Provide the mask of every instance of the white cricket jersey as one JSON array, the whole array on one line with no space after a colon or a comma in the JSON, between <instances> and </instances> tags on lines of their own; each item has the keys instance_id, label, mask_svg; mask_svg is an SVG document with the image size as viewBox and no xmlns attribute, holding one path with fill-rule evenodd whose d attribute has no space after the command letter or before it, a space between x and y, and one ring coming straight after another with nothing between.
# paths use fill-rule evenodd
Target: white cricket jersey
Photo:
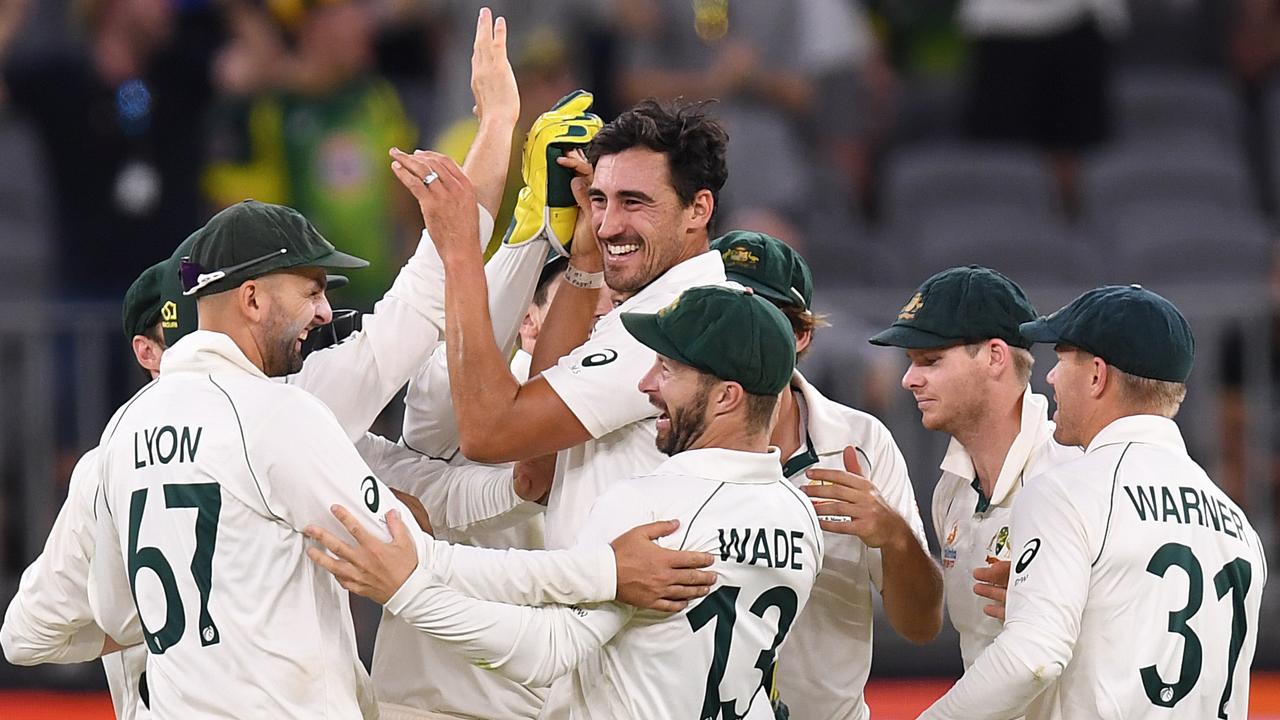
<instances>
[{"instance_id":1,"label":"white cricket jersey","mask_svg":"<svg viewBox=\"0 0 1280 720\"><path fill-rule=\"evenodd\" d=\"M1006 717L1026 709L1029 719L1097 718L1103 720L1246 718L1261 598L1267 572L1261 541L1243 513L1188 455L1181 435L1172 419L1139 414L1114 421L1095 437L1082 458L1055 468L1029 485L1014 512L1014 532L1020 548L1012 571L1004 632L925 717L977 719Z\"/></svg>"},{"instance_id":2,"label":"white cricket jersey","mask_svg":"<svg viewBox=\"0 0 1280 720\"><path fill-rule=\"evenodd\" d=\"M367 436L356 447L388 486L409 492L424 501L436 538L482 547L535 549L542 546L542 505L520 499L514 492L511 465L496 466L473 464L458 456L450 463L430 458L376 436ZM384 611L377 631L371 672L375 693L385 712L387 703L429 714L433 717L464 718L538 718L546 691L527 688L498 674L477 668L442 642L412 628L395 615Z\"/></svg>"},{"instance_id":3,"label":"white cricket jersey","mask_svg":"<svg viewBox=\"0 0 1280 720\"><path fill-rule=\"evenodd\" d=\"M350 438L358 438L437 343L443 323L443 267L429 235L424 231L417 250L397 275L395 282L372 312L364 315L362 330L333 347L308 355L300 373L287 377L289 383L310 392L328 405ZM95 449L88 451L73 471L67 499L59 513L42 554L31 563L0 630L0 642L14 664L80 662L98 657L102 641L94 648L93 636L100 633L93 620L88 601L89 564L93 553L94 497L100 488ZM101 658L118 718L147 717L147 708L139 700L147 653L144 647L135 647ZM487 240L494 220L479 206L481 236Z\"/></svg>"},{"instance_id":4,"label":"white cricket jersey","mask_svg":"<svg viewBox=\"0 0 1280 720\"><path fill-rule=\"evenodd\" d=\"M367 468L329 410L307 392L267 379L225 335L197 330L167 350L159 376L116 413L104 434L99 459L101 486L89 596L95 618L107 633L123 642L145 641L150 652L147 673L152 712L161 717L359 717L377 714L368 677L356 656L347 595L330 575L308 560L302 529L311 523L346 536L328 508L340 503L386 541L385 512L395 508L408 520L411 514ZM612 598L612 555L607 546L581 554L547 554L543 557L452 546L423 535L410 523L421 563L436 578L479 593L527 603L583 594L600 599ZM560 587L529 588L556 574L551 585L568 578ZM586 578L596 585L580 594Z\"/></svg>"},{"instance_id":5,"label":"white cricket jersey","mask_svg":"<svg viewBox=\"0 0 1280 720\"><path fill-rule=\"evenodd\" d=\"M0 637L6 660L15 665L86 662L98 659L107 635L94 623L87 589L90 561L94 551L94 503L100 484L98 480L98 448L85 453L77 463L70 478L67 498L60 510L41 553L23 573L18 590L7 608ZM123 720L132 720L151 717L139 698L139 679L145 667L147 653L142 647L133 647L101 657L116 715Z\"/></svg>"},{"instance_id":6,"label":"white cricket jersey","mask_svg":"<svg viewBox=\"0 0 1280 720\"><path fill-rule=\"evenodd\" d=\"M768 695L776 652L805 604L822 563L823 541L809 499L782 477L778 452L755 453L718 449L699 449L677 454L648 475L616 482L598 498L581 530L584 542L612 538L638 524L678 517L681 530L656 542L666 547L714 553L719 580L711 594L675 614L646 611L612 602L591 607L517 607L477 601L415 574L386 606L413 626L448 641L475 661L523 683L540 686L570 672L569 718L720 718L722 713L749 720L774 718Z\"/></svg>"},{"instance_id":7,"label":"white cricket jersey","mask_svg":"<svg viewBox=\"0 0 1280 720\"><path fill-rule=\"evenodd\" d=\"M871 716L862 695L872 661L873 589L880 591L883 575L880 550L867 547L858 537L824 532L825 553L822 570L816 580L809 603L792 628L789 639L779 654L777 685L780 697L795 718L861 720ZM803 472L812 467L844 470L842 452L849 445L856 447L863 475L876 486L886 502L905 518L927 554L927 541L904 459L888 429L874 416L827 399L796 371L791 384L802 404L807 444L784 467L784 474L798 487L809 483Z\"/></svg>"},{"instance_id":8,"label":"white cricket jersey","mask_svg":"<svg viewBox=\"0 0 1280 720\"><path fill-rule=\"evenodd\" d=\"M1048 417L1048 400L1028 388L1022 398L1021 429L1011 445L990 498L983 498L971 458L959 441L952 439L941 467L943 473L934 492L932 505L934 526L941 546L945 601L949 618L959 634L964 667L968 668L1002 629L1002 622L983 613L983 609L990 601L975 594L973 571L997 561L1011 560L1010 518L1015 501L1026 481L1057 465L1080 456L1080 449L1060 446L1053 440L1054 424Z\"/></svg>"},{"instance_id":9,"label":"white cricket jersey","mask_svg":"<svg viewBox=\"0 0 1280 720\"><path fill-rule=\"evenodd\" d=\"M591 440L560 452L546 514L547 548L562 548L574 545L589 508L599 495L617 481L653 471L665 458L655 447L657 410L638 389L639 382L654 364L655 352L632 337L620 321L622 312L655 312L673 302L686 288L725 283L724 267L719 253L710 250L674 266L600 320L587 341L541 375L592 436Z\"/></svg>"}]
</instances>

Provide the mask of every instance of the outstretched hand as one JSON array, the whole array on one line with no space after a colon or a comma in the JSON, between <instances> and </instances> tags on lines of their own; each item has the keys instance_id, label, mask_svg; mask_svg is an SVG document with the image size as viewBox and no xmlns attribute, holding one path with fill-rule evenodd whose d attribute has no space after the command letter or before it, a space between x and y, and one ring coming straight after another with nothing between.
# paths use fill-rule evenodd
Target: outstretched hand
<instances>
[{"instance_id":1,"label":"outstretched hand","mask_svg":"<svg viewBox=\"0 0 1280 720\"><path fill-rule=\"evenodd\" d=\"M630 605L667 612L676 612L687 606L688 601L707 595L717 578L716 572L701 570L712 565L714 557L708 553L670 550L657 545L654 541L673 533L679 528L679 521L671 520L650 523L636 527L615 539L611 544L615 554L618 574L616 600Z\"/></svg>"},{"instance_id":2,"label":"outstretched hand","mask_svg":"<svg viewBox=\"0 0 1280 720\"><path fill-rule=\"evenodd\" d=\"M425 227L443 260L468 252L479 254L479 223L475 190L471 182L452 158L439 153L419 150L410 155L394 147L390 152L392 169L399 181L417 200Z\"/></svg>"}]
</instances>

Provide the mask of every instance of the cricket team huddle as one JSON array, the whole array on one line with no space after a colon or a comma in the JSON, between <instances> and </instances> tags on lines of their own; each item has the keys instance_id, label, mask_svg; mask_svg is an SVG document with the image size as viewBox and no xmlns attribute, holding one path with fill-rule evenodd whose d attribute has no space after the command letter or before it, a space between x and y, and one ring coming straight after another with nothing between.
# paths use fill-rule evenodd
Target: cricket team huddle
<instances>
[{"instance_id":1,"label":"cricket team huddle","mask_svg":"<svg viewBox=\"0 0 1280 720\"><path fill-rule=\"evenodd\" d=\"M112 416L97 447L83 455L43 552L25 572L0 631L5 658L18 665L103 661L117 718L563 718L864 720L876 595L891 628L914 644L932 641L947 615L959 634L965 673L921 718L1245 718L1266 566L1262 543L1243 512L1190 457L1175 421L1195 357L1193 331L1173 303L1138 285L1096 287L1050 315L1039 314L1015 280L981 266L953 267L927 278L870 343L901 349L923 426L951 437L931 503L942 558L931 556L904 457L880 420L827 398L795 368L823 326L807 261L782 241L760 232L713 233L729 135L704 105L645 100L604 124L580 90L541 115L523 142L521 190L506 238L487 260L485 250L502 198L521 99L507 57L505 20L480 11L471 64L479 130L462 166L437 152L390 150L389 169L417 202L425 225L419 245L370 314L334 313L325 293L367 262L339 250L293 208L247 200L221 211L137 279L124 299L124 331L150 382ZM371 672L358 659L348 593L382 605ZM1052 344L1058 362L1048 373L1056 407L1030 389L1033 343ZM406 415L398 441L369 433L376 416L403 390Z\"/></svg>"}]
</instances>

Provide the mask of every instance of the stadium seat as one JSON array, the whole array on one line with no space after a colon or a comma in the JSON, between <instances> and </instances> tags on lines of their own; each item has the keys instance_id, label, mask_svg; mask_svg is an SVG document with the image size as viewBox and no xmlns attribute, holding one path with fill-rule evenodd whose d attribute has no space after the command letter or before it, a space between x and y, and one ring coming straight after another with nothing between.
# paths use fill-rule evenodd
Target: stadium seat
<instances>
[{"instance_id":1,"label":"stadium seat","mask_svg":"<svg viewBox=\"0 0 1280 720\"><path fill-rule=\"evenodd\" d=\"M1053 217L1057 209L1056 187L1045 156L1034 149L1002 146L947 144L914 147L898 152L889 159L883 206L886 219L894 226L909 227L921 219L921 212L947 212L954 208L998 206L1017 207L1046 219Z\"/></svg>"},{"instance_id":2,"label":"stadium seat","mask_svg":"<svg viewBox=\"0 0 1280 720\"><path fill-rule=\"evenodd\" d=\"M1061 222L1048 220L1036 212L1019 208L993 207L968 208L945 215L937 214L920 224L915 242L915 262L923 267L923 276L952 266L978 264L994 268L1027 285L1058 285L1078 282L1083 274L1084 244Z\"/></svg>"},{"instance_id":3,"label":"stadium seat","mask_svg":"<svg viewBox=\"0 0 1280 720\"><path fill-rule=\"evenodd\" d=\"M1083 217L1104 230L1123 210L1131 205L1155 201L1174 203L1189 201L1242 211L1253 208L1255 198L1249 175L1238 146L1225 146L1202 137L1198 141L1189 138L1163 145L1141 143L1120 145L1100 152L1087 161L1082 176L1081 196Z\"/></svg>"},{"instance_id":4,"label":"stadium seat","mask_svg":"<svg viewBox=\"0 0 1280 720\"><path fill-rule=\"evenodd\" d=\"M1115 100L1119 134L1122 139L1159 143L1165 138L1197 134L1209 136L1226 145L1238 146L1242 139L1243 117L1240 101L1230 82L1222 76L1211 72L1142 70L1122 73L1115 80Z\"/></svg>"},{"instance_id":5,"label":"stadium seat","mask_svg":"<svg viewBox=\"0 0 1280 720\"><path fill-rule=\"evenodd\" d=\"M1211 203L1185 201L1176 203L1160 202L1141 203L1127 208L1117 217L1111 236L1113 241L1114 267L1118 273L1142 282L1228 283L1237 284L1265 282L1271 273L1274 238L1268 226L1257 213L1227 209Z\"/></svg>"}]
</instances>

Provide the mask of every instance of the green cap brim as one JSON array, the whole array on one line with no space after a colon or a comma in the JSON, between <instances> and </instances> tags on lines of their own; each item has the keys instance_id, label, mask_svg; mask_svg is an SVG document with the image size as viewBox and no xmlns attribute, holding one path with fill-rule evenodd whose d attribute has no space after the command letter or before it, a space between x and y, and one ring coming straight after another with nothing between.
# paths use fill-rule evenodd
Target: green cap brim
<instances>
[{"instance_id":1,"label":"green cap brim","mask_svg":"<svg viewBox=\"0 0 1280 720\"><path fill-rule=\"evenodd\" d=\"M327 268L363 268L368 266L369 262L363 259L339 251L335 250L314 260L302 264L305 266L315 266Z\"/></svg>"},{"instance_id":2,"label":"green cap brim","mask_svg":"<svg viewBox=\"0 0 1280 720\"><path fill-rule=\"evenodd\" d=\"M621 313L622 324L629 333L643 344L663 356L674 359L688 365L693 365L683 355L678 347L663 332L658 324L658 318L656 314L646 313Z\"/></svg>"},{"instance_id":3,"label":"green cap brim","mask_svg":"<svg viewBox=\"0 0 1280 720\"><path fill-rule=\"evenodd\" d=\"M1050 326L1047 318L1042 317L1019 325L1019 333L1025 338L1033 343L1041 343L1056 344L1062 341L1061 335Z\"/></svg>"},{"instance_id":4,"label":"green cap brim","mask_svg":"<svg viewBox=\"0 0 1280 720\"><path fill-rule=\"evenodd\" d=\"M964 338L956 338L946 337L916 328L903 325L894 325L868 339L872 345L890 347L896 347L908 349L925 349L945 347L964 342Z\"/></svg>"},{"instance_id":5,"label":"green cap brim","mask_svg":"<svg viewBox=\"0 0 1280 720\"><path fill-rule=\"evenodd\" d=\"M807 310L801 297L795 294L783 293L748 276L731 272L726 274L727 279L752 289L756 294L769 300L774 303L798 308L802 310Z\"/></svg>"}]
</instances>

